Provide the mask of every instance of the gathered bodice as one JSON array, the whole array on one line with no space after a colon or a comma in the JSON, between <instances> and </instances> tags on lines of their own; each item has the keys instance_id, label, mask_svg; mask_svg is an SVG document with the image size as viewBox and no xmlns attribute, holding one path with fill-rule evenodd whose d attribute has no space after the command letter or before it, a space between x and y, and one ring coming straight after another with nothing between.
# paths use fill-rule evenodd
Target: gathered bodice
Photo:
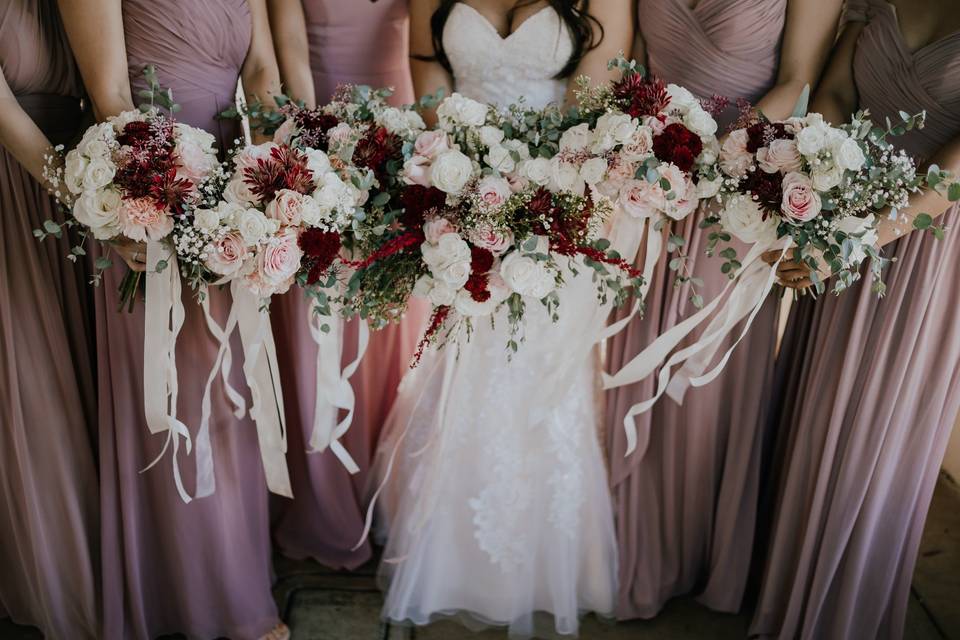
<instances>
[{"instance_id":1,"label":"gathered bodice","mask_svg":"<svg viewBox=\"0 0 960 640\"><path fill-rule=\"evenodd\" d=\"M236 130L230 124L216 120L216 115L233 103L239 76L250 45L252 30L251 15L247 0L206 0L199 2L184 0L123 0L122 9L129 70L134 97L146 85L142 71L148 65L155 65L161 86L172 89L174 99L182 108L176 117L185 123L205 129L217 136L221 145L229 143Z\"/></svg>"},{"instance_id":2,"label":"gathered bodice","mask_svg":"<svg viewBox=\"0 0 960 640\"><path fill-rule=\"evenodd\" d=\"M80 97L82 93L80 78L67 42L55 0L7 0L0 4L0 62L6 81L15 95L40 94Z\"/></svg>"},{"instance_id":3,"label":"gathered bodice","mask_svg":"<svg viewBox=\"0 0 960 640\"><path fill-rule=\"evenodd\" d=\"M573 53L573 40L562 18L550 7L546 7L523 21L514 32L506 37L501 36L493 25L470 5L460 2L453 7L443 31L443 45L452 68L456 90L474 100L503 106L516 102L521 98L531 107L540 108L548 104L562 102L566 92L566 82L555 77L567 66Z\"/></svg>"},{"instance_id":4,"label":"gathered bodice","mask_svg":"<svg viewBox=\"0 0 960 640\"><path fill-rule=\"evenodd\" d=\"M960 133L960 30L911 52L903 38L895 6L882 0L859 0L849 3L848 13L868 21L858 40L854 61L854 72L860 107L868 109L876 122L883 122L886 118L897 119L900 111L914 114L925 110L927 114L926 127L908 132L895 140L896 144L919 158L927 159Z\"/></svg>"},{"instance_id":5,"label":"gathered bodice","mask_svg":"<svg viewBox=\"0 0 960 640\"><path fill-rule=\"evenodd\" d=\"M391 87L395 90L394 103L412 103L413 98L408 58L408 15L407 0L350 1L334 0L303 0L310 53L310 64L319 103L326 103L340 83L365 84L375 87Z\"/></svg>"},{"instance_id":6,"label":"gathered bodice","mask_svg":"<svg viewBox=\"0 0 960 640\"><path fill-rule=\"evenodd\" d=\"M682 85L701 97L720 95L735 100L742 98L753 102L762 97L774 84L779 66L780 48L785 22L787 0L700 0L692 9L685 0L638 0L639 28L646 46L648 62L651 71L668 82Z\"/></svg>"}]
</instances>

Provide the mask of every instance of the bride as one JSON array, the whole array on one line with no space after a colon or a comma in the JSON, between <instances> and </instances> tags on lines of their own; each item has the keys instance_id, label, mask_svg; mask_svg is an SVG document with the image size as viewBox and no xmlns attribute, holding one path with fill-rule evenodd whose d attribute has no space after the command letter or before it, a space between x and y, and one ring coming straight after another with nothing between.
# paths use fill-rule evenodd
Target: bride
<instances>
[{"instance_id":1,"label":"bride","mask_svg":"<svg viewBox=\"0 0 960 640\"><path fill-rule=\"evenodd\" d=\"M404 380L377 457L384 493L379 500L378 531L389 534L380 577L388 587L384 615L391 621L424 624L443 617L458 617L468 624L508 626L512 635L576 635L581 613L612 614L616 590L617 563L612 511L602 454L598 443L597 358L593 339L603 329L609 308L598 305L590 268L565 273L558 322L552 322L541 305L529 304L523 331L527 337L512 358L507 358L508 324L504 310L495 324L477 323L468 341L429 354ZM566 101L577 76L588 75L595 83L610 79L607 62L632 44L632 0L468 0L411 0L411 44L414 82L418 95L456 91L481 102L504 105L523 100L531 107ZM625 257L637 253L637 231L615 219L607 235Z\"/></svg>"}]
</instances>

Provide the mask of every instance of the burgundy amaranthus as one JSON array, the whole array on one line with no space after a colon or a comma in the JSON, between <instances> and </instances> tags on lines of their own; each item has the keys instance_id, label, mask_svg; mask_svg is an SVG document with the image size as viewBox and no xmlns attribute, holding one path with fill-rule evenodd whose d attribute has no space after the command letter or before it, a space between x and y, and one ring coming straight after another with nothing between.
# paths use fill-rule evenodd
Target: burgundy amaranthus
<instances>
[{"instance_id":1,"label":"burgundy amaranthus","mask_svg":"<svg viewBox=\"0 0 960 640\"><path fill-rule=\"evenodd\" d=\"M613 92L624 111L632 117L656 116L664 111L670 103L670 98L666 90L666 84L658 77L651 75L645 78L640 73L632 73L625 76L613 85Z\"/></svg>"},{"instance_id":2,"label":"burgundy amaranthus","mask_svg":"<svg viewBox=\"0 0 960 640\"><path fill-rule=\"evenodd\" d=\"M258 159L256 166L243 169L244 182L250 187L251 192L265 202L272 200L278 191L285 189L292 190L302 194L310 194L313 190L313 174L307 167L306 157L299 151L286 145L281 145L271 149L269 157Z\"/></svg>"},{"instance_id":3,"label":"burgundy amaranthus","mask_svg":"<svg viewBox=\"0 0 960 640\"><path fill-rule=\"evenodd\" d=\"M409 231L402 234L389 240L373 253L365 259L357 261L344 261L349 266L358 269L366 268L378 261L383 260L410 247L418 245L422 242L423 238L422 230L418 232Z\"/></svg>"},{"instance_id":4,"label":"burgundy amaranthus","mask_svg":"<svg viewBox=\"0 0 960 640\"><path fill-rule=\"evenodd\" d=\"M426 348L442 328L451 311L451 307L447 306L440 306L435 309L431 317L428 327L419 343L412 362L410 366L411 369L416 368L420 361Z\"/></svg>"}]
</instances>

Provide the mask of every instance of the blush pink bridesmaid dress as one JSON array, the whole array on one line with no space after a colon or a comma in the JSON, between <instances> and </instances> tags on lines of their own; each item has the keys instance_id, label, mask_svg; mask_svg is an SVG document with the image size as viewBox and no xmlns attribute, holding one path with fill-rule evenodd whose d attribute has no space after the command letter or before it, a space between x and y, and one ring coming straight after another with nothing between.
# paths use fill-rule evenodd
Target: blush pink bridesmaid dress
<instances>
[{"instance_id":1,"label":"blush pink bridesmaid dress","mask_svg":"<svg viewBox=\"0 0 960 640\"><path fill-rule=\"evenodd\" d=\"M107 272L97 294L97 334L100 368L100 430L104 616L104 637L143 640L180 632L190 638L256 639L280 623L271 591L272 574L267 489L261 465L255 425L250 418L236 419L222 384L213 385L211 430L216 486L215 494L184 504L175 487L169 460L171 452L149 471L141 472L163 450L166 434L150 435L145 422L143 403L144 305L139 303L134 313L118 312L117 286L127 267L114 255L115 267ZM161 85L172 89L174 98L182 107L177 119L215 134L221 149L230 145L238 132L234 124L214 117L233 103L238 79L251 39L251 16L246 0L124 0L122 6L125 42L133 94L144 88L143 66L155 64ZM200 421L201 395L218 348L190 288L184 286L185 321L178 340L179 390L178 415L195 435ZM209 290L212 314L223 325L231 302L227 290ZM242 374L242 349L235 333L232 385L238 390L247 389ZM195 460L181 452L180 466L188 492L194 492Z\"/></svg>"},{"instance_id":2,"label":"blush pink bridesmaid dress","mask_svg":"<svg viewBox=\"0 0 960 640\"><path fill-rule=\"evenodd\" d=\"M764 443L765 405L771 385L774 358L777 305L771 298L719 378L706 387L689 390L681 407L668 398L635 419L643 440L648 437L648 444L627 457L623 418L631 406L654 395L656 377L607 393L606 427L620 553L618 617L624 618L653 618L673 596L696 592L700 601L713 609L730 612L739 610L747 581L760 486L761 455ZM681 84L703 98L719 95L756 101L772 87L776 78L787 0L699 0L692 9L686 0L638 0L638 25L647 49L648 69L668 82ZM645 316L609 342L607 368L615 372L661 334L694 312L688 287L674 288L674 276L661 261L648 294ZM703 256L708 234L698 227L702 213L674 225L673 232L685 238L685 251L694 261L694 273L705 280L701 292L708 301L720 293L727 281L719 268L720 259ZM732 107L720 117L721 132L737 115Z\"/></svg>"},{"instance_id":3,"label":"blush pink bridesmaid dress","mask_svg":"<svg viewBox=\"0 0 960 640\"><path fill-rule=\"evenodd\" d=\"M274 537L282 553L295 558L311 557L326 565L338 568L355 568L371 557L368 543L353 551L362 534L366 505L365 498L370 466L384 422L395 398L397 387L409 365L429 312L422 304L415 304L400 323L372 333L364 360L350 380L357 396L353 424L342 442L361 469L352 477L330 451L304 456L303 440L309 440L314 413L316 349L306 323L308 303L300 291L292 291L274 303L274 328L279 351L285 358L281 364L288 421L290 425L290 451L288 457L295 499L275 498ZM303 0L317 104L325 104L340 84L358 84L394 88L394 104L413 103L414 99L408 61L408 13L406 0L350 0ZM343 365L355 360L358 322L346 323Z\"/></svg>"},{"instance_id":4,"label":"blush pink bridesmaid dress","mask_svg":"<svg viewBox=\"0 0 960 640\"><path fill-rule=\"evenodd\" d=\"M837 297L803 298L792 313L778 370L783 376L782 449L776 509L760 599L750 634L762 638L902 638L911 582L925 520L952 427L960 410L960 325L955 317L960 304L960 206L955 206L936 221L948 228L946 239L938 242L930 233L912 233L885 247L884 256L897 260L885 269L886 296L880 300L870 291L872 279L867 268L859 285ZM960 136L960 30L911 52L903 39L894 6L882 0L853 0L847 4L850 18L869 21L858 39L853 70L860 103L879 121L897 118L898 111L927 112L927 126L897 139L897 143L922 160Z\"/></svg>"},{"instance_id":5,"label":"blush pink bridesmaid dress","mask_svg":"<svg viewBox=\"0 0 960 640\"><path fill-rule=\"evenodd\" d=\"M0 467L0 616L9 615L16 623L37 626L48 639L90 639L100 637L98 586L99 550L97 480L91 428L95 423L94 363L91 358L93 327L86 270L65 260L72 242L68 236L38 242L32 232L48 219L64 220L49 194L17 162L13 155L0 147ZM53 144L67 143L81 132L82 119L80 78L68 49L54 0L7 0L0 9L0 67L19 104Z\"/></svg>"}]
</instances>

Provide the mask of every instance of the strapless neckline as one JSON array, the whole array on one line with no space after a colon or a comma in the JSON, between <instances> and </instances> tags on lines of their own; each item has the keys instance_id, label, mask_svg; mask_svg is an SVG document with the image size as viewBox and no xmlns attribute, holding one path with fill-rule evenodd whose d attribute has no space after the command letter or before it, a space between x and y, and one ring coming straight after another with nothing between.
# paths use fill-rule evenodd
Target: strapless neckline
<instances>
[{"instance_id":1,"label":"strapless neckline","mask_svg":"<svg viewBox=\"0 0 960 640\"><path fill-rule=\"evenodd\" d=\"M503 36L491 21L485 16L472 6L463 2L460 2L455 5L454 10L461 7L465 8L471 13L494 35L500 40L504 42L510 41L515 36L523 31L530 23L535 21L553 9L550 5L545 6L527 18L511 32L507 35Z\"/></svg>"}]
</instances>

